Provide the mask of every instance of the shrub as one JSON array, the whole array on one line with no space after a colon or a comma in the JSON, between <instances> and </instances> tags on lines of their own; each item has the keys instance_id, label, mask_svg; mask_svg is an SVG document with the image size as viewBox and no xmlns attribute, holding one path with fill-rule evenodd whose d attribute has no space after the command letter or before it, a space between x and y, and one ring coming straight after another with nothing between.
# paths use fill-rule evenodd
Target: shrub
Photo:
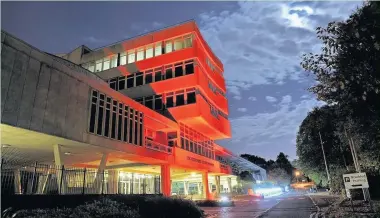
<instances>
[{"instance_id":1,"label":"shrub","mask_svg":"<svg viewBox=\"0 0 380 218\"><path fill-rule=\"evenodd\" d=\"M81 205L75 208L67 208L45 209L23 210L19 211L15 217L42 218L64 218L68 217L73 218L126 218L138 218L140 217L137 211L130 208L122 204L122 203L105 198L94 201L90 203L86 203L85 205Z\"/></svg>"},{"instance_id":2,"label":"shrub","mask_svg":"<svg viewBox=\"0 0 380 218\"><path fill-rule=\"evenodd\" d=\"M197 205L201 207L229 207L234 206L234 202L232 201L225 202L221 202L214 200L200 200L195 202L196 204Z\"/></svg>"}]
</instances>

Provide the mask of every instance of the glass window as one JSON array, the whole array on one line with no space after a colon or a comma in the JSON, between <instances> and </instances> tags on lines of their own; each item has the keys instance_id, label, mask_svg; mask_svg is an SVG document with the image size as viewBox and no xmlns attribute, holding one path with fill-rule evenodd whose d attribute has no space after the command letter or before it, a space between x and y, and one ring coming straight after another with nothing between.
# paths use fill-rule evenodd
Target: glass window
<instances>
[{"instance_id":1,"label":"glass window","mask_svg":"<svg viewBox=\"0 0 380 218\"><path fill-rule=\"evenodd\" d=\"M165 53L169 53L173 51L172 44L172 43L173 42L169 41L165 43Z\"/></svg>"},{"instance_id":2,"label":"glass window","mask_svg":"<svg viewBox=\"0 0 380 218\"><path fill-rule=\"evenodd\" d=\"M163 108L162 96L160 95L156 95L155 98L155 102L154 109L157 110L162 110Z\"/></svg>"},{"instance_id":3,"label":"glass window","mask_svg":"<svg viewBox=\"0 0 380 218\"><path fill-rule=\"evenodd\" d=\"M169 108L173 107L174 105L174 100L173 96L169 96L171 97L167 97L166 100L166 107Z\"/></svg>"},{"instance_id":4,"label":"glass window","mask_svg":"<svg viewBox=\"0 0 380 218\"><path fill-rule=\"evenodd\" d=\"M98 72L102 70L102 63L103 59L96 61L96 66L95 71Z\"/></svg>"},{"instance_id":5,"label":"glass window","mask_svg":"<svg viewBox=\"0 0 380 218\"><path fill-rule=\"evenodd\" d=\"M88 65L90 64L86 63L85 64L81 64L81 67L85 69L88 69Z\"/></svg>"},{"instance_id":6,"label":"glass window","mask_svg":"<svg viewBox=\"0 0 380 218\"><path fill-rule=\"evenodd\" d=\"M128 63L132 63L135 62L135 52L133 51L129 51L128 54Z\"/></svg>"},{"instance_id":7,"label":"glass window","mask_svg":"<svg viewBox=\"0 0 380 218\"><path fill-rule=\"evenodd\" d=\"M104 58L103 66L103 70L108 70L110 67L110 58Z\"/></svg>"},{"instance_id":8,"label":"glass window","mask_svg":"<svg viewBox=\"0 0 380 218\"><path fill-rule=\"evenodd\" d=\"M155 52L154 50L155 56L158 56L162 54L162 42L158 42L160 43L156 43L155 48Z\"/></svg>"},{"instance_id":9,"label":"glass window","mask_svg":"<svg viewBox=\"0 0 380 218\"><path fill-rule=\"evenodd\" d=\"M182 64L180 65L175 66L175 77L178 77L183 76L183 69Z\"/></svg>"},{"instance_id":10,"label":"glass window","mask_svg":"<svg viewBox=\"0 0 380 218\"><path fill-rule=\"evenodd\" d=\"M152 71L148 71L145 75L145 84L149 84L153 82L153 78Z\"/></svg>"},{"instance_id":11,"label":"glass window","mask_svg":"<svg viewBox=\"0 0 380 218\"><path fill-rule=\"evenodd\" d=\"M115 79L111 79L109 83L110 84L110 88L115 89L113 90L117 90L116 86L117 84L117 79L113 78Z\"/></svg>"},{"instance_id":12,"label":"glass window","mask_svg":"<svg viewBox=\"0 0 380 218\"><path fill-rule=\"evenodd\" d=\"M172 66L167 66L165 70L165 79L169 79L174 77L173 76Z\"/></svg>"},{"instance_id":13,"label":"glass window","mask_svg":"<svg viewBox=\"0 0 380 218\"><path fill-rule=\"evenodd\" d=\"M114 68L117 67L118 55L116 55L118 54L114 55L111 57L111 61L110 68Z\"/></svg>"},{"instance_id":14,"label":"glass window","mask_svg":"<svg viewBox=\"0 0 380 218\"><path fill-rule=\"evenodd\" d=\"M177 94L176 97L176 106L181 106L185 104L184 95L184 93L180 93L182 94Z\"/></svg>"},{"instance_id":15,"label":"glass window","mask_svg":"<svg viewBox=\"0 0 380 218\"><path fill-rule=\"evenodd\" d=\"M192 63L188 63L190 64L186 64L185 67L185 74L187 75L195 73L194 72L194 64Z\"/></svg>"},{"instance_id":16,"label":"glass window","mask_svg":"<svg viewBox=\"0 0 380 218\"><path fill-rule=\"evenodd\" d=\"M155 74L155 82L161 81L162 79L162 75L161 71L156 71Z\"/></svg>"},{"instance_id":17,"label":"glass window","mask_svg":"<svg viewBox=\"0 0 380 218\"><path fill-rule=\"evenodd\" d=\"M142 48L138 50L137 53L137 61L143 60L144 58L144 49Z\"/></svg>"},{"instance_id":18,"label":"glass window","mask_svg":"<svg viewBox=\"0 0 380 218\"><path fill-rule=\"evenodd\" d=\"M151 95L150 97L146 97L145 100L145 106L151 109L153 109L153 98Z\"/></svg>"},{"instance_id":19,"label":"glass window","mask_svg":"<svg viewBox=\"0 0 380 218\"><path fill-rule=\"evenodd\" d=\"M118 86L118 90L122 90L125 89L125 77L123 76L124 77L119 77Z\"/></svg>"},{"instance_id":20,"label":"glass window","mask_svg":"<svg viewBox=\"0 0 380 218\"><path fill-rule=\"evenodd\" d=\"M146 59L153 57L153 46L148 46L146 49Z\"/></svg>"},{"instance_id":21,"label":"glass window","mask_svg":"<svg viewBox=\"0 0 380 218\"><path fill-rule=\"evenodd\" d=\"M88 70L91 72L94 72L95 70L95 63L94 62L90 62L88 66Z\"/></svg>"},{"instance_id":22,"label":"glass window","mask_svg":"<svg viewBox=\"0 0 380 218\"><path fill-rule=\"evenodd\" d=\"M120 65L124 65L127 64L127 56L126 52L122 52L124 53L120 53Z\"/></svg>"},{"instance_id":23,"label":"glass window","mask_svg":"<svg viewBox=\"0 0 380 218\"><path fill-rule=\"evenodd\" d=\"M127 88L131 88L134 87L134 75L131 75L127 76Z\"/></svg>"},{"instance_id":24,"label":"glass window","mask_svg":"<svg viewBox=\"0 0 380 218\"><path fill-rule=\"evenodd\" d=\"M193 92L187 92L187 104L191 104L196 102L196 96L195 91L191 91Z\"/></svg>"},{"instance_id":25,"label":"glass window","mask_svg":"<svg viewBox=\"0 0 380 218\"><path fill-rule=\"evenodd\" d=\"M174 42L174 49L175 51L183 49L183 40L181 39L176 39Z\"/></svg>"},{"instance_id":26,"label":"glass window","mask_svg":"<svg viewBox=\"0 0 380 218\"><path fill-rule=\"evenodd\" d=\"M192 40L191 36L187 36L189 37L185 37L184 42L184 47L187 48L192 47Z\"/></svg>"},{"instance_id":27,"label":"glass window","mask_svg":"<svg viewBox=\"0 0 380 218\"><path fill-rule=\"evenodd\" d=\"M140 86L143 85L143 73L142 72L138 72L137 74L136 72L136 86Z\"/></svg>"}]
</instances>

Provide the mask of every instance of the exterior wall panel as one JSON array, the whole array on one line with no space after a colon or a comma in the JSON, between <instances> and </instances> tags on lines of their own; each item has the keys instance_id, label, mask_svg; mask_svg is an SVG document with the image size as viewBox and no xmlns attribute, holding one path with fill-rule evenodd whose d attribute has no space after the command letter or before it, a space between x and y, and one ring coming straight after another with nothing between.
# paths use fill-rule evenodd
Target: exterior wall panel
<instances>
[{"instance_id":1,"label":"exterior wall panel","mask_svg":"<svg viewBox=\"0 0 380 218\"><path fill-rule=\"evenodd\" d=\"M57 70L53 69L52 69L51 73L51 77L50 81L49 86L47 97L46 107L44 115L42 131L50 134L54 135L56 126L55 123L55 118L58 106L62 103L57 101L60 94L59 92L60 90L61 78L60 74Z\"/></svg>"},{"instance_id":2,"label":"exterior wall panel","mask_svg":"<svg viewBox=\"0 0 380 218\"><path fill-rule=\"evenodd\" d=\"M12 74L13 66L15 59L17 51L9 46L5 45L2 44L1 57L1 111L3 116L3 112L5 104L7 94Z\"/></svg>"}]
</instances>

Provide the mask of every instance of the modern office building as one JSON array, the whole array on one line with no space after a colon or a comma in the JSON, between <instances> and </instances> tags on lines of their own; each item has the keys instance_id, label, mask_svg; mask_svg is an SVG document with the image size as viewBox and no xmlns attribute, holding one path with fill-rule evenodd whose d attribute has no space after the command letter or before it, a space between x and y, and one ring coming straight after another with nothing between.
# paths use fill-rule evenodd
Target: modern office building
<instances>
[{"instance_id":1,"label":"modern office building","mask_svg":"<svg viewBox=\"0 0 380 218\"><path fill-rule=\"evenodd\" d=\"M76 192L72 190L80 183L85 188L101 188L95 184L102 180L101 190L106 193L137 194L191 195L195 198L210 198L221 192L233 192L237 184L236 175L243 170L250 170L256 179L262 180L266 178L265 170L235 155L214 141L231 137L231 128L228 119L228 104L222 63L214 54L203 38L195 22L190 21L145 34L97 49L91 49L83 45L66 54L51 54L41 51L3 31L1 35L2 56L1 89L1 131L3 166L12 166L16 192L23 193L21 186L27 183L34 192L47 193L49 181L53 179L62 194ZM20 179L20 174L33 164L40 164L65 166L65 173L58 170L48 170L43 173L35 167L32 185ZM73 176L78 168L102 172L103 180L98 172L92 175L81 172L80 178Z\"/></svg>"}]
</instances>

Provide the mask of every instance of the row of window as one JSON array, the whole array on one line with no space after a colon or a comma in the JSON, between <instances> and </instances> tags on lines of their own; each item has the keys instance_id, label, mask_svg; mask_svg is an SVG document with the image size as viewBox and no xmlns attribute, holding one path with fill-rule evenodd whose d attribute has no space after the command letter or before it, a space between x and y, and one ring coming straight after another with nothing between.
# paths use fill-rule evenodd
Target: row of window
<instances>
[{"instance_id":1,"label":"row of window","mask_svg":"<svg viewBox=\"0 0 380 218\"><path fill-rule=\"evenodd\" d=\"M180 126L181 148L200 155L207 157L211 159L214 159L214 142L209 138L189 127L181 123L180 122Z\"/></svg>"},{"instance_id":2,"label":"row of window","mask_svg":"<svg viewBox=\"0 0 380 218\"><path fill-rule=\"evenodd\" d=\"M164 95L156 95L134 99L138 102L154 110L163 110L167 108L175 107L190 104L196 103L196 99L195 88L189 88L191 89L182 90L174 92L167 93L163 96ZM163 97L164 99L166 101L163 101Z\"/></svg>"},{"instance_id":3,"label":"row of window","mask_svg":"<svg viewBox=\"0 0 380 218\"><path fill-rule=\"evenodd\" d=\"M129 106L119 102L106 95L95 90L92 91L90 110L89 132L106 137L117 140L122 141L141 146L143 145L143 113L136 110Z\"/></svg>"},{"instance_id":4,"label":"row of window","mask_svg":"<svg viewBox=\"0 0 380 218\"><path fill-rule=\"evenodd\" d=\"M124 76L113 78L107 81L112 89L117 90L121 90L129 88L135 87L160 81L192 74L194 73L194 64L193 60L188 60L190 61L181 62L174 64L163 66L159 68L147 70L143 72L138 72L130 75L126 77Z\"/></svg>"},{"instance_id":5,"label":"row of window","mask_svg":"<svg viewBox=\"0 0 380 218\"><path fill-rule=\"evenodd\" d=\"M206 63L212 72L217 72L217 69L216 68L212 63L208 57L206 57Z\"/></svg>"},{"instance_id":6,"label":"row of window","mask_svg":"<svg viewBox=\"0 0 380 218\"><path fill-rule=\"evenodd\" d=\"M228 119L228 116L214 106L202 93L197 90L197 94L199 93L204 100L209 104L211 113L215 118L219 119L219 116L221 116L225 118L226 119Z\"/></svg>"},{"instance_id":7,"label":"row of window","mask_svg":"<svg viewBox=\"0 0 380 218\"><path fill-rule=\"evenodd\" d=\"M217 87L213 85L211 81L209 81L208 84L209 89L214 93L217 95L219 94L225 97L225 96L224 92Z\"/></svg>"},{"instance_id":8,"label":"row of window","mask_svg":"<svg viewBox=\"0 0 380 218\"><path fill-rule=\"evenodd\" d=\"M119 66L128 64L158 56L164 54L169 53L180 50L186 48L192 47L193 39L192 35L184 36L162 42L159 42L145 46L135 49L105 57L99 60L93 61L88 63L82 64L82 67L92 72L98 72Z\"/></svg>"}]
</instances>

